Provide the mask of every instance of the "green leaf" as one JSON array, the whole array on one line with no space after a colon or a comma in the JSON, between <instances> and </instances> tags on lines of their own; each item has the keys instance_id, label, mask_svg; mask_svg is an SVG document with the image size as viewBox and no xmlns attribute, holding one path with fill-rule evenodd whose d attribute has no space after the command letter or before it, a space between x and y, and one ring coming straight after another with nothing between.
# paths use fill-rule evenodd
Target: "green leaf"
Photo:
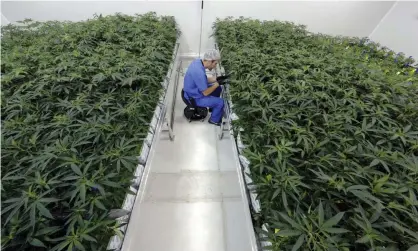
<instances>
[{"instance_id":1,"label":"green leaf","mask_svg":"<svg viewBox=\"0 0 418 251\"><path fill-rule=\"evenodd\" d=\"M51 219L54 219L50 212L49 211L43 204L39 203L37 203L36 206L39 211L42 215Z\"/></svg>"},{"instance_id":2,"label":"green leaf","mask_svg":"<svg viewBox=\"0 0 418 251\"><path fill-rule=\"evenodd\" d=\"M43 247L47 248L43 242L38 239L35 238L31 239L30 244L30 245L38 247Z\"/></svg>"},{"instance_id":3,"label":"green leaf","mask_svg":"<svg viewBox=\"0 0 418 251\"><path fill-rule=\"evenodd\" d=\"M60 230L61 228L62 227L54 226L52 227L47 227L39 229L36 233L36 236L48 235L52 233L54 233Z\"/></svg>"},{"instance_id":4,"label":"green leaf","mask_svg":"<svg viewBox=\"0 0 418 251\"><path fill-rule=\"evenodd\" d=\"M97 240L89 235L87 234L83 234L82 237L87 240L92 242L96 242L97 244Z\"/></svg>"},{"instance_id":5,"label":"green leaf","mask_svg":"<svg viewBox=\"0 0 418 251\"><path fill-rule=\"evenodd\" d=\"M305 234L304 234L300 236L299 237L296 242L292 248L292 251L296 251L300 249L300 248L304 242L305 238Z\"/></svg>"},{"instance_id":6,"label":"green leaf","mask_svg":"<svg viewBox=\"0 0 418 251\"><path fill-rule=\"evenodd\" d=\"M274 192L272 197L271 200L274 200L278 195L281 191L281 189L279 188L274 191L276 192Z\"/></svg>"},{"instance_id":7,"label":"green leaf","mask_svg":"<svg viewBox=\"0 0 418 251\"><path fill-rule=\"evenodd\" d=\"M104 188L100 185L98 184L94 184L94 188L95 186L99 191L102 196L105 196L105 192Z\"/></svg>"},{"instance_id":8,"label":"green leaf","mask_svg":"<svg viewBox=\"0 0 418 251\"><path fill-rule=\"evenodd\" d=\"M285 220L293 227L299 230L301 230L301 229L300 225L295 222L295 221L290 218L285 214L281 212L279 212L280 216Z\"/></svg>"},{"instance_id":9,"label":"green leaf","mask_svg":"<svg viewBox=\"0 0 418 251\"><path fill-rule=\"evenodd\" d=\"M98 200L94 200L96 201L94 202L97 207L101 209L106 210L105 206Z\"/></svg>"},{"instance_id":10,"label":"green leaf","mask_svg":"<svg viewBox=\"0 0 418 251\"><path fill-rule=\"evenodd\" d=\"M318 208L318 223L320 227L323 224L324 220L324 212L322 204L321 200Z\"/></svg>"},{"instance_id":11,"label":"green leaf","mask_svg":"<svg viewBox=\"0 0 418 251\"><path fill-rule=\"evenodd\" d=\"M381 203L381 201L377 198L369 193L370 192L357 190L352 190L351 193L352 193L357 197L362 200L366 202L370 205L377 203ZM369 200L367 199L370 199L374 201L375 203L373 203Z\"/></svg>"},{"instance_id":12,"label":"green leaf","mask_svg":"<svg viewBox=\"0 0 418 251\"><path fill-rule=\"evenodd\" d=\"M356 241L358 243L368 243L370 241L370 237L367 235L364 236Z\"/></svg>"},{"instance_id":13,"label":"green leaf","mask_svg":"<svg viewBox=\"0 0 418 251\"><path fill-rule=\"evenodd\" d=\"M71 244L67 247L67 251L73 251L74 250L74 246L73 243L69 243Z\"/></svg>"},{"instance_id":14,"label":"green leaf","mask_svg":"<svg viewBox=\"0 0 418 251\"><path fill-rule=\"evenodd\" d=\"M104 180L106 181L101 181L102 184L108 186L116 188L122 187L117 183L112 181Z\"/></svg>"},{"instance_id":15,"label":"green leaf","mask_svg":"<svg viewBox=\"0 0 418 251\"><path fill-rule=\"evenodd\" d=\"M3 203L7 204L8 203L18 202L22 201L23 198L19 197L20 198L13 198L6 200L1 203Z\"/></svg>"},{"instance_id":16,"label":"green leaf","mask_svg":"<svg viewBox=\"0 0 418 251\"><path fill-rule=\"evenodd\" d=\"M65 181L72 180L80 179L82 177L78 176L67 176L69 177L65 177L61 180Z\"/></svg>"},{"instance_id":17,"label":"green leaf","mask_svg":"<svg viewBox=\"0 0 418 251\"><path fill-rule=\"evenodd\" d=\"M78 166L77 166L73 164L70 165L70 166L73 171L77 174L81 176L83 175L81 171Z\"/></svg>"},{"instance_id":18,"label":"green leaf","mask_svg":"<svg viewBox=\"0 0 418 251\"><path fill-rule=\"evenodd\" d=\"M282 236L298 236L302 234L302 232L297 230L280 230L277 234L277 235Z\"/></svg>"},{"instance_id":19,"label":"green leaf","mask_svg":"<svg viewBox=\"0 0 418 251\"><path fill-rule=\"evenodd\" d=\"M414 245L410 247L407 251L418 251L418 245Z\"/></svg>"},{"instance_id":20,"label":"green leaf","mask_svg":"<svg viewBox=\"0 0 418 251\"><path fill-rule=\"evenodd\" d=\"M29 213L30 220L30 224L33 228L35 226L36 222L36 208L33 204L32 207L30 209L30 215Z\"/></svg>"},{"instance_id":21,"label":"green leaf","mask_svg":"<svg viewBox=\"0 0 418 251\"><path fill-rule=\"evenodd\" d=\"M418 233L415 232L409 229L404 227L397 223L393 223L395 224L393 225L395 228L400 230L400 231L408 233L409 235L417 239L418 239Z\"/></svg>"},{"instance_id":22,"label":"green leaf","mask_svg":"<svg viewBox=\"0 0 418 251\"><path fill-rule=\"evenodd\" d=\"M50 251L59 251L65 249L70 243L71 242L67 240L65 241L64 241L53 247Z\"/></svg>"},{"instance_id":23,"label":"green leaf","mask_svg":"<svg viewBox=\"0 0 418 251\"><path fill-rule=\"evenodd\" d=\"M372 167L380 163L380 160L378 159L374 159L370 164L369 166Z\"/></svg>"},{"instance_id":24,"label":"green leaf","mask_svg":"<svg viewBox=\"0 0 418 251\"><path fill-rule=\"evenodd\" d=\"M10 205L5 208L4 207L2 211L1 209L1 214L4 215L4 214L12 209L14 210L9 214L12 215L11 217L22 207L24 203L23 200L20 200L20 201L13 203L15 204ZM8 222L8 220L5 221Z\"/></svg>"},{"instance_id":25,"label":"green leaf","mask_svg":"<svg viewBox=\"0 0 418 251\"><path fill-rule=\"evenodd\" d=\"M344 212L339 212L339 213L328 220L321 226L321 229L324 229L329 228L336 225L341 220L344 215Z\"/></svg>"},{"instance_id":26,"label":"green leaf","mask_svg":"<svg viewBox=\"0 0 418 251\"><path fill-rule=\"evenodd\" d=\"M39 202L49 203L54 202L56 202L60 200L61 199L53 198L42 198L38 200L40 201Z\"/></svg>"},{"instance_id":27,"label":"green leaf","mask_svg":"<svg viewBox=\"0 0 418 251\"><path fill-rule=\"evenodd\" d=\"M83 202L86 200L86 188L85 184L81 184L79 187L80 191L80 197Z\"/></svg>"},{"instance_id":28,"label":"green leaf","mask_svg":"<svg viewBox=\"0 0 418 251\"><path fill-rule=\"evenodd\" d=\"M370 187L363 185L354 185L349 187L348 186L347 191L354 190L366 190Z\"/></svg>"},{"instance_id":29,"label":"green leaf","mask_svg":"<svg viewBox=\"0 0 418 251\"><path fill-rule=\"evenodd\" d=\"M321 229L329 233L339 234L348 232L350 231L342 228L324 228L326 229Z\"/></svg>"},{"instance_id":30,"label":"green leaf","mask_svg":"<svg viewBox=\"0 0 418 251\"><path fill-rule=\"evenodd\" d=\"M290 211L288 203L287 198L285 191L282 190L282 199L284 208L287 210L288 214L289 214Z\"/></svg>"},{"instance_id":31,"label":"green leaf","mask_svg":"<svg viewBox=\"0 0 418 251\"><path fill-rule=\"evenodd\" d=\"M79 242L80 241L74 240L74 243L77 248L82 251L86 251L85 250L84 246Z\"/></svg>"}]
</instances>

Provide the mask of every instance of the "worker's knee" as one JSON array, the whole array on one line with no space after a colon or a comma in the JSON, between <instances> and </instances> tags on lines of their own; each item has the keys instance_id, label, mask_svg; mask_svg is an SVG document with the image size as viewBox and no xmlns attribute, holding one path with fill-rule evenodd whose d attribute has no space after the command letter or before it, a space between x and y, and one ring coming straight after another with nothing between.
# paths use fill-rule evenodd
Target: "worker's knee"
<instances>
[{"instance_id":1,"label":"worker's knee","mask_svg":"<svg viewBox=\"0 0 418 251\"><path fill-rule=\"evenodd\" d=\"M222 98L212 97L205 97L207 98L198 99L196 100L196 104L199 106L214 108L223 108L224 104L224 100Z\"/></svg>"},{"instance_id":2,"label":"worker's knee","mask_svg":"<svg viewBox=\"0 0 418 251\"><path fill-rule=\"evenodd\" d=\"M216 103L216 106L220 107L224 107L224 100L221 98L219 98Z\"/></svg>"}]
</instances>

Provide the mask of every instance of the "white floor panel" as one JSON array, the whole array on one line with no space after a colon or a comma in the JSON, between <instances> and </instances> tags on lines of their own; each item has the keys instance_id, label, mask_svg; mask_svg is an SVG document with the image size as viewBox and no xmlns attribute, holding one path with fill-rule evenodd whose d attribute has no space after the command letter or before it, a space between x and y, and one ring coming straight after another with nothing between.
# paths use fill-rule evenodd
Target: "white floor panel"
<instances>
[{"instance_id":1,"label":"white floor panel","mask_svg":"<svg viewBox=\"0 0 418 251\"><path fill-rule=\"evenodd\" d=\"M239 183L238 180L238 175L236 171L232 172L221 172L220 187L221 193L222 191L222 196L224 199L224 202L226 198L237 198L242 199L242 196Z\"/></svg>"},{"instance_id":2,"label":"white floor panel","mask_svg":"<svg viewBox=\"0 0 418 251\"><path fill-rule=\"evenodd\" d=\"M241 199L241 194L237 177L237 173L233 171L229 172L186 172L173 174L167 173L151 173L149 177L149 183L145 192L145 201L192 201L212 199L218 199L218 201L225 199Z\"/></svg>"},{"instance_id":3,"label":"white floor panel","mask_svg":"<svg viewBox=\"0 0 418 251\"><path fill-rule=\"evenodd\" d=\"M230 132L224 132L224 135L222 140L217 140L218 158L219 165L219 169L223 171L235 170L236 172L237 168L236 164L238 160L237 158L238 158L233 151L232 146L231 137L229 133Z\"/></svg>"},{"instance_id":4,"label":"white floor panel","mask_svg":"<svg viewBox=\"0 0 418 251\"><path fill-rule=\"evenodd\" d=\"M226 247L226 251L252 251L251 246L250 238L244 238L249 234L247 232L248 230L244 220L245 218L244 206L242 201L227 201L223 203L225 227L225 235L227 240Z\"/></svg>"},{"instance_id":5,"label":"white floor panel","mask_svg":"<svg viewBox=\"0 0 418 251\"><path fill-rule=\"evenodd\" d=\"M173 203L163 202L158 203L143 203L141 206L141 215L136 219L131 219L136 223L128 225L135 233L129 241L125 240L123 250L142 251L223 251L225 244L223 230L222 207L220 202Z\"/></svg>"},{"instance_id":6,"label":"white floor panel","mask_svg":"<svg viewBox=\"0 0 418 251\"><path fill-rule=\"evenodd\" d=\"M186 131L178 130L175 131L175 139L173 142L168 140L160 141L155 150L155 154L156 158L152 160L152 172L178 172L182 170L205 171L218 170L217 158L216 139L213 128L208 124L206 125L196 125L195 127L191 126L190 130Z\"/></svg>"},{"instance_id":7,"label":"white floor panel","mask_svg":"<svg viewBox=\"0 0 418 251\"><path fill-rule=\"evenodd\" d=\"M248 208L244 202L246 197L245 193L240 184L238 163L236 153L233 148L232 137L226 131L222 140L217 139L217 128L206 121L189 123L183 116L183 110L185 106L181 100L180 93L183 86L183 78L180 78L176 102L174 121L174 127L175 141L169 141L167 132L161 132L158 140L153 147L152 159L148 160L147 169L148 176L141 188L133 209L122 248L123 251L251 251L256 251L255 239Z\"/></svg>"}]
</instances>

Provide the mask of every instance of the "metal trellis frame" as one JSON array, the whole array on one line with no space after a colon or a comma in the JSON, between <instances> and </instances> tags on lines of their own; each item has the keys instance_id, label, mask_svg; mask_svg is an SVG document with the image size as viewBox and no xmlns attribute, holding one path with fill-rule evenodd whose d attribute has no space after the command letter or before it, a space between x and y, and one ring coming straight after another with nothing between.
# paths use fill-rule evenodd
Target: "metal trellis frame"
<instances>
[{"instance_id":1,"label":"metal trellis frame","mask_svg":"<svg viewBox=\"0 0 418 251\"><path fill-rule=\"evenodd\" d=\"M171 102L171 113L169 119L167 116L168 104L167 96L168 98L167 92L173 76L173 70L175 66L177 59L179 47L179 43L176 43L176 46L175 51L173 55L173 59L172 64L168 73L165 79L165 81L168 83L164 86L166 86L164 101L162 108L164 123L167 129L162 129L162 131L168 131L170 140L173 141L175 137L174 132L173 125L174 127L174 114L176 101L176 97L177 89L179 81L180 68L183 61L179 61L178 65L175 71L175 74L173 90L173 94Z\"/></svg>"},{"instance_id":2,"label":"metal trellis frame","mask_svg":"<svg viewBox=\"0 0 418 251\"><path fill-rule=\"evenodd\" d=\"M230 112L229 103L227 102L229 97L228 98L229 88L229 84L227 84L223 86L221 96L224 101L224 109L223 116L224 120L221 124L220 129L218 136L219 140L222 140L225 131L230 131ZM221 75L224 74L224 70L221 66L221 62L220 61L215 69L215 73L216 77ZM218 50L218 46L215 42L214 48ZM228 128L224 127L227 122L229 124Z\"/></svg>"}]
</instances>

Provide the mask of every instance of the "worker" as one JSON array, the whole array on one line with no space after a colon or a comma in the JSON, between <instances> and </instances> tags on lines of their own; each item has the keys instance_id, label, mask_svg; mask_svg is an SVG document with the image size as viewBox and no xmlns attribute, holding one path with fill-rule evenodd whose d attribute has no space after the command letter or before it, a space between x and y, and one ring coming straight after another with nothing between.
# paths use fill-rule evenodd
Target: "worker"
<instances>
[{"instance_id":1,"label":"worker","mask_svg":"<svg viewBox=\"0 0 418 251\"><path fill-rule=\"evenodd\" d=\"M222 122L224 100L220 96L222 92L222 88L215 77L208 77L206 74L206 69L211 70L215 68L220 58L220 53L216 50L209 50L204 55L203 60L199 59L192 61L188 68L184 78L184 95L186 99L193 98L195 101L197 106L204 107L208 107L211 112L211 116L208 122L214 125L220 126Z\"/></svg>"}]
</instances>

